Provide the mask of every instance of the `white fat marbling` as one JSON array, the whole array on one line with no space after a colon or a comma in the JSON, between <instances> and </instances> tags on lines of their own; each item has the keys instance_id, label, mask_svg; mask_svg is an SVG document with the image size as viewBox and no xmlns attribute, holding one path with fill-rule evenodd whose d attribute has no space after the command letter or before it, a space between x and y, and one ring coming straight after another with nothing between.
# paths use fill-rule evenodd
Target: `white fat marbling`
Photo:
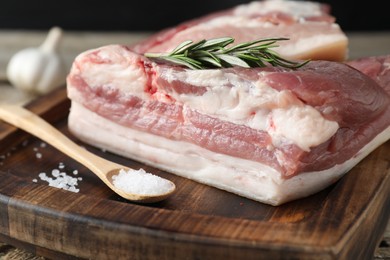
<instances>
[{"instance_id":1,"label":"white fat marbling","mask_svg":"<svg viewBox=\"0 0 390 260\"><path fill-rule=\"evenodd\" d=\"M328 140L339 128L338 123L324 118L316 109L301 102L288 91L277 91L260 80L254 83L246 80L233 73L224 73L220 70L188 70L177 73L166 73L172 77L167 80L178 80L196 86L206 87L209 90L201 96L197 96L186 94L169 93L173 98L191 108L220 119L242 125L247 125L254 129L266 131L270 134L273 140L273 144L277 146L282 143L290 143L298 145L302 149L308 151L313 147L318 145Z\"/></svg>"}]
</instances>

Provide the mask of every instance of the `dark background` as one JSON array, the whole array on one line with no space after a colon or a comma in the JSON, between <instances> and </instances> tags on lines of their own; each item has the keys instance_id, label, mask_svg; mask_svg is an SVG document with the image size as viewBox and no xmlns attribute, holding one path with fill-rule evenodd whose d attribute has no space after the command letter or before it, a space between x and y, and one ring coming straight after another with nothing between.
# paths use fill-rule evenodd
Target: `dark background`
<instances>
[{"instance_id":1,"label":"dark background","mask_svg":"<svg viewBox=\"0 0 390 260\"><path fill-rule=\"evenodd\" d=\"M101 0L56 0L1 0L0 11L0 29L41 29L45 30L55 25L67 30L99 30L128 31L156 31L211 12L231 7L241 3L247 3L251 0L211 0L207 1L165 0L154 1L146 0L125 1L117 0L110 0L102 2ZM344 31L390 30L389 9L384 7L389 3L385 0L358 1L348 0L319 0L318 2L329 3L332 8L332 13Z\"/></svg>"}]
</instances>

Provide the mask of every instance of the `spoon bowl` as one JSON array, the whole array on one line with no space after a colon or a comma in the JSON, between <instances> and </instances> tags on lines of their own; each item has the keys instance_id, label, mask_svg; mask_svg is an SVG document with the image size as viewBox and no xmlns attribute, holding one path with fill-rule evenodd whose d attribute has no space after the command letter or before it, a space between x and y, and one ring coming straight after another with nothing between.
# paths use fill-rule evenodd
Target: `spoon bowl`
<instances>
[{"instance_id":1,"label":"spoon bowl","mask_svg":"<svg viewBox=\"0 0 390 260\"><path fill-rule=\"evenodd\" d=\"M158 176L146 173L142 170L136 170L110 161L96 155L79 146L62 133L39 116L20 106L9 104L0 104L0 119L33 135L48 143L62 152L80 163L89 169L95 174L110 188L116 193L127 200L142 203L151 203L160 201L170 196L175 190L175 184L168 180L162 178ZM117 187L120 185L115 185L115 178L122 171L126 179L126 189ZM131 183L134 178L137 178L137 183L141 183L143 188L147 186L146 193ZM146 182L152 178L153 182L150 184ZM148 185L154 185L149 188Z\"/></svg>"}]
</instances>

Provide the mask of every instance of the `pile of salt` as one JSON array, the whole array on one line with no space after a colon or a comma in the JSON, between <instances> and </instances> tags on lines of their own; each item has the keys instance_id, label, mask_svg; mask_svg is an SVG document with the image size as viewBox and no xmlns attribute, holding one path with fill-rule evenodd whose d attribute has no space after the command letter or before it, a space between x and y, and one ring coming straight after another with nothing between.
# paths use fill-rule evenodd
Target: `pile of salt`
<instances>
[{"instance_id":1,"label":"pile of salt","mask_svg":"<svg viewBox=\"0 0 390 260\"><path fill-rule=\"evenodd\" d=\"M78 187L77 189L78 181L80 181L83 179L80 177L76 178L69 175L64 172L61 172L59 169L64 169L65 165L61 162L59 165L58 169L53 169L51 172L52 177L48 176L45 172L41 172L38 176L41 180L47 182L49 186L50 186L66 190L73 192L79 192L79 191ZM73 175L77 175L79 171L75 170L74 169L73 174ZM37 179L33 179L33 182L37 183L38 181Z\"/></svg>"},{"instance_id":2,"label":"pile of salt","mask_svg":"<svg viewBox=\"0 0 390 260\"><path fill-rule=\"evenodd\" d=\"M135 170L127 170L121 169L117 175L112 176L114 186L126 192L130 193L146 195L157 195L167 193L171 191L173 187L172 186L173 184L167 180L160 177L147 172L143 169Z\"/></svg>"}]
</instances>

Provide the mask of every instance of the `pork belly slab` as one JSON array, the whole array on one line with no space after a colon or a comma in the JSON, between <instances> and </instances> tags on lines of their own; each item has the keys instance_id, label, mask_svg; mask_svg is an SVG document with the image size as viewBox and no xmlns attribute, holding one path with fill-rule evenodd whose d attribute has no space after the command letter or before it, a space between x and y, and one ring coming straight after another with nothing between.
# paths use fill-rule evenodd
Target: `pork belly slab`
<instances>
[{"instance_id":1,"label":"pork belly slab","mask_svg":"<svg viewBox=\"0 0 390 260\"><path fill-rule=\"evenodd\" d=\"M87 143L127 157L132 158L172 173L262 202L273 205L279 205L285 202L310 195L332 184L378 146L390 138L390 96L385 90L388 86L382 86L370 77L343 63L327 61L312 61L298 70L271 67L246 69L237 67L224 69L191 70L176 66L154 62L132 51L128 46L110 45L82 53L75 60L67 80L68 94L72 102L69 118L69 128L74 135ZM376 62L382 61L372 58Z\"/></svg>"},{"instance_id":2,"label":"pork belly slab","mask_svg":"<svg viewBox=\"0 0 390 260\"><path fill-rule=\"evenodd\" d=\"M278 43L279 47L274 49L282 56L289 59L317 59L343 61L348 56L348 39L330 13L330 9L327 5L315 2L303 1L270 0L266 1L254 1L250 3L239 5L234 8L210 14L178 25L163 31L134 46L133 50L138 53L151 52L169 52L184 41L191 40L195 42L199 40L229 36L234 38L236 44L264 38L281 37L287 37L291 40Z\"/></svg>"}]
</instances>

